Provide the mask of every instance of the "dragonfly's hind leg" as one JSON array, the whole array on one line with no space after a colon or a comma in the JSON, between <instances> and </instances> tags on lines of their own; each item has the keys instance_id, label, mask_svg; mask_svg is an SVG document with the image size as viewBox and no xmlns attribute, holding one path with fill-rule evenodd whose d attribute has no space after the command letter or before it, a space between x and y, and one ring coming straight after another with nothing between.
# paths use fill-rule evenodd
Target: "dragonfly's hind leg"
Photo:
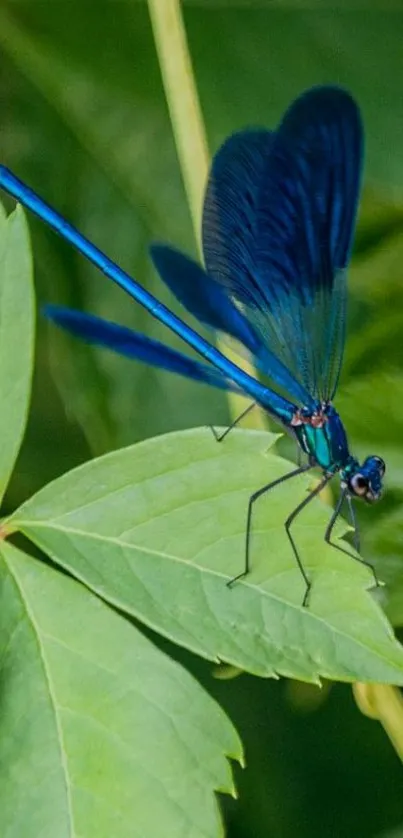
<instances>
[{"instance_id":1,"label":"dragonfly's hind leg","mask_svg":"<svg viewBox=\"0 0 403 838\"><path fill-rule=\"evenodd\" d=\"M335 524L340 514L344 500L346 499L353 528L354 547L358 554L360 550L360 545L359 532L352 500L346 488L341 493L330 520L325 533L325 539L326 543L357 561L365 565L371 572L374 578L376 588L381 586L376 573L375 569L372 564L364 559L360 556L356 556L347 549L331 540L332 532Z\"/></svg>"},{"instance_id":2,"label":"dragonfly's hind leg","mask_svg":"<svg viewBox=\"0 0 403 838\"><path fill-rule=\"evenodd\" d=\"M298 467L290 472L262 487L251 495L249 499L247 514L245 553L245 563L243 571L229 581L227 584L230 588L234 583L247 576L250 571L250 550L251 530L253 507L257 500L276 486L277 486L296 476L309 470L312 466L308 463ZM304 571L302 571L305 579L306 579Z\"/></svg>"},{"instance_id":3,"label":"dragonfly's hind leg","mask_svg":"<svg viewBox=\"0 0 403 838\"><path fill-rule=\"evenodd\" d=\"M252 404L248 405L246 409L235 419L225 431L219 434L214 427L215 426L210 426L212 432L217 442L222 442L223 440L229 433L233 428L237 426L240 421L257 405L254 401Z\"/></svg>"}]
</instances>

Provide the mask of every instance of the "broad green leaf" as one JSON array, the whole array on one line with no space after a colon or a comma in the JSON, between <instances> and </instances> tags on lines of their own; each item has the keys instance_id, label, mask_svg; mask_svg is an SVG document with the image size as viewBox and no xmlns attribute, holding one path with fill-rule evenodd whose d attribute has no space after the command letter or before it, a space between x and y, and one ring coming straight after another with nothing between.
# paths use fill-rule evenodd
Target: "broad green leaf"
<instances>
[{"instance_id":1,"label":"broad green leaf","mask_svg":"<svg viewBox=\"0 0 403 838\"><path fill-rule=\"evenodd\" d=\"M160 437L108 455L71 472L49 486L19 509L5 527L22 531L55 560L104 597L178 643L211 660L218 659L263 676L282 674L313 681L322 676L339 679L403 682L403 650L395 640L389 624L368 590L373 579L365 566L324 543L323 534L331 511L318 501L307 508L295 524L293 534L313 585L308 609L302 607L304 585L284 531L284 519L306 495L309 479L296 479L279 487L257 505L253 521L252 572L246 580L229 589L225 583L242 570L244 563L245 524L248 499L252 492L290 469L292 465L265 451L276 436L258 432L234 431L224 444L218 445L207 428ZM339 538L347 528L341 524L335 534Z\"/></svg>"},{"instance_id":2,"label":"broad green leaf","mask_svg":"<svg viewBox=\"0 0 403 838\"><path fill-rule=\"evenodd\" d=\"M1 400L0 423L0 501L3 496L16 460L25 430L30 397L33 359L34 337L34 296L32 280L32 264L28 231L22 210L18 207L7 219L2 210L0 216L0 386Z\"/></svg>"},{"instance_id":3,"label":"broad green leaf","mask_svg":"<svg viewBox=\"0 0 403 838\"><path fill-rule=\"evenodd\" d=\"M227 756L242 759L240 741L225 714L186 671L159 651L133 626L76 582L4 542L0 549L1 608L0 657L1 679L0 748L0 834L6 838L155 838L162 834L174 838L214 838L223 834L215 791L235 793Z\"/></svg>"}]
</instances>

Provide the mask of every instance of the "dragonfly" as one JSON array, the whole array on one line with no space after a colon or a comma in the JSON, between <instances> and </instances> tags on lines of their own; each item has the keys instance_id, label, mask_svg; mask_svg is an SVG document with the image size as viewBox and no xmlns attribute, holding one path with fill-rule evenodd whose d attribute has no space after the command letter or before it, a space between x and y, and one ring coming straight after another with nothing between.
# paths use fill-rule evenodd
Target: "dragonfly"
<instances>
[{"instance_id":1,"label":"dragonfly","mask_svg":"<svg viewBox=\"0 0 403 838\"><path fill-rule=\"evenodd\" d=\"M362 463L350 453L346 431L333 402L340 376L346 331L347 273L353 241L361 182L364 140L361 113L351 94L342 88L328 85L310 88L292 102L275 130L249 129L232 134L213 157L204 199L202 222L202 244L204 267L172 246L154 243L149 250L157 272L185 309L201 323L237 341L269 380L270 386L235 363L146 290L4 166L0 166L0 186L24 206L32 211L205 360L200 361L135 331L92 315L60 306L48 305L46 313L55 323L87 341L199 382L249 397L293 436L306 461L252 493L247 507L245 561L243 569L229 584L247 576L251 568L250 550L253 509L256 501L272 489L316 467L320 469L321 478L283 523L305 587L303 605L307 605L311 584L291 529L296 518L337 474L340 479L340 494L324 534L325 541L366 564L379 584L373 565L332 541L333 528L346 502L353 527L356 551L359 555L359 537L353 502L358 497L371 504L381 497L386 464L378 455L369 455Z\"/></svg>"}]
</instances>

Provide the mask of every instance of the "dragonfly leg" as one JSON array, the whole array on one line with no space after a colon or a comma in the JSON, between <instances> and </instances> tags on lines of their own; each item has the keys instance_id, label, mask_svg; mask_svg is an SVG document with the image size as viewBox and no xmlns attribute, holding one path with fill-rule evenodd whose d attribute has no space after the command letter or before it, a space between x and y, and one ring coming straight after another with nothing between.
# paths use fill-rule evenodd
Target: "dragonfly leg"
<instances>
[{"instance_id":1,"label":"dragonfly leg","mask_svg":"<svg viewBox=\"0 0 403 838\"><path fill-rule=\"evenodd\" d=\"M275 487L300 474L307 471L312 467L311 464L305 464L278 478L262 487L251 495L249 499L247 514L245 551L245 563L243 571L227 582L228 587L232 587L233 584L248 575L250 571L250 542L252 518L253 508L254 504L260 497L268 492Z\"/></svg>"},{"instance_id":2,"label":"dragonfly leg","mask_svg":"<svg viewBox=\"0 0 403 838\"><path fill-rule=\"evenodd\" d=\"M334 476L333 474L326 474L315 488L293 511L287 519L285 523L286 532L290 542L300 571L306 585L306 588L302 604L304 608L307 604L311 587L311 583L307 575L298 552L296 545L291 533L290 529L293 522L303 509L311 502L313 498L317 496Z\"/></svg>"},{"instance_id":3,"label":"dragonfly leg","mask_svg":"<svg viewBox=\"0 0 403 838\"><path fill-rule=\"evenodd\" d=\"M357 522L353 502L351 496L348 494L346 494L346 499L349 511L350 517L351 522L353 526L353 536L354 546L357 553L360 553L360 537L359 530Z\"/></svg>"},{"instance_id":4,"label":"dragonfly leg","mask_svg":"<svg viewBox=\"0 0 403 838\"><path fill-rule=\"evenodd\" d=\"M254 401L252 404L248 405L246 409L237 417L223 433L219 434L214 427L215 426L210 426L212 432L217 442L221 442L229 433L233 428L237 426L240 421L257 405Z\"/></svg>"},{"instance_id":5,"label":"dragonfly leg","mask_svg":"<svg viewBox=\"0 0 403 838\"><path fill-rule=\"evenodd\" d=\"M341 494L332 515L325 533L325 541L331 546L339 550L350 557L366 566L372 572L376 587L380 587L380 583L377 577L376 572L372 564L359 556L358 557L339 544L331 540L332 532L337 519L339 517L344 499L346 499L354 532L354 547L359 554L360 544L359 533L353 503L351 497L346 488Z\"/></svg>"}]
</instances>

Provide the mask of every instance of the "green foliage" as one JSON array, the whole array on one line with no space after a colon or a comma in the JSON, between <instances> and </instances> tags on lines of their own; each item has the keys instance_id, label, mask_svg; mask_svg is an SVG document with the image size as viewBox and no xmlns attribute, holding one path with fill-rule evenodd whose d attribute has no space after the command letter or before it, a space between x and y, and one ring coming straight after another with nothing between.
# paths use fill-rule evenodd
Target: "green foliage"
<instances>
[{"instance_id":1,"label":"green foliage","mask_svg":"<svg viewBox=\"0 0 403 838\"><path fill-rule=\"evenodd\" d=\"M21 507L3 527L20 530L58 563L107 600L178 643L211 660L222 660L256 674L270 676L279 674L315 682L321 676L335 679L403 682L403 654L381 612L367 591L374 579L367 568L322 541L331 510L319 502L312 503L292 530L313 585L308 608L301 607L305 588L284 529L284 521L309 488L309 478L295 480L291 491L287 483L257 505L253 524L253 573L242 583L230 589L224 584L244 567L246 508L254 488L291 470L292 464L266 452L270 435L251 431L234 431L226 443L218 446L208 428L162 436L95 460L52 483Z\"/></svg>"},{"instance_id":2,"label":"green foliage","mask_svg":"<svg viewBox=\"0 0 403 838\"><path fill-rule=\"evenodd\" d=\"M212 661L223 661L262 676L284 675L318 683L320 677L403 683L403 652L368 589L373 581L367 567L322 542L329 510L319 501L310 505L294 533L313 585L308 608L302 608L304 586L285 534L283 521L309 488L309 478L299 478L293 492L284 484L254 518L253 573L231 590L224 583L237 574L244 560L245 509L253 487L285 474L292 464L266 451L277 437L263 432L235 431L225 444L218 445L208 428L161 436L93 460L44 487L1 524L3 539L19 531L86 587L3 541L0 552L1 671L0 764L4 766L0 792L0 828L7 835L44 835L127 836L134 821L144 838L154 836L164 823L168 835L218 836L222 826L214 791L235 793L227 756L243 759L239 739L227 717L185 670L154 647L133 624L106 605L104 600L180 645ZM29 399L33 337L33 297L29 245L21 209L3 221L0 240L3 255L5 316L0 322L0 341L4 357L1 372L5 394L10 393L1 421L10 449L3 465L5 485L22 435ZM335 535L339 539L347 532L341 523Z\"/></svg>"},{"instance_id":3,"label":"green foliage","mask_svg":"<svg viewBox=\"0 0 403 838\"><path fill-rule=\"evenodd\" d=\"M215 837L223 831L214 791L236 793L226 756L242 760L242 749L236 733L226 716L190 675L153 646L136 628L71 579L39 562L3 540L0 551L0 671L1 675L0 750L0 834L28 838L63 836L127 836L135 825L137 835L154 837L164 823L168 835L186 834L195 838ZM0 247L2 255L2 317L0 321L0 345L3 349L0 378L7 401L1 416L2 435L10 447L2 459L3 481L7 479L22 436L30 388L33 335L33 297L29 243L21 209L17 211L0 227ZM1 538L8 537L7 524L3 521ZM115 474L111 461L106 473Z\"/></svg>"},{"instance_id":4,"label":"green foliage","mask_svg":"<svg viewBox=\"0 0 403 838\"><path fill-rule=\"evenodd\" d=\"M51 570L6 544L1 551L4 584L1 610L0 766L0 831L14 836L69 836L58 801L64 800L63 772L84 769L74 728L55 730L56 710L67 718L70 697L87 703L85 772L95 782L108 780L114 771L94 779L93 758L112 744L117 671L125 706L114 748L125 738L137 752L128 691L137 689L136 662L124 672L118 666L140 650L154 661L147 686L178 697L178 714L164 720L173 724L170 784L153 786L153 801L175 788L181 796L178 816L198 808L193 771L213 835L220 830L212 789L233 790L224 755L240 756L239 745L227 720L198 685L147 642L129 620L130 613L211 660L218 655L260 673L284 666L286 640L297 639L285 664L309 680L320 672L349 679L358 674L400 681L400 653L368 587L368 573L350 558L327 551L320 538L330 510L318 501L294 529L308 569L315 574L311 614L300 609L301 584L279 524L287 504L304 495L305 482L260 502L256 510L252 580L227 592L224 580L241 561L246 495L274 469L285 468L253 434L236 434L221 453L204 432L149 441L156 453L168 441L198 474L204 463L192 462L187 445L211 451L210 495L221 457L235 458L228 481L239 479L237 496L217 498L221 521L228 525L228 504L238 512L238 531L232 535L236 557L217 543L218 576L214 575L213 553L193 535L200 552L186 555L175 578L176 563L159 553L184 556L178 525L165 531L165 523L181 520L172 495L166 519L138 520L139 487L134 485L129 548L111 547L110 532L122 533L98 502L79 534L75 530L84 497L70 487L71 519L59 488L106 466L102 459L59 477L90 456L176 429L227 421L223 395L68 340L40 321L32 408L26 437L3 507L3 514L14 512L32 541L43 545L54 559L109 601L108 605L57 570ZM185 17L212 149L231 131L248 124L273 125L291 99L306 85L331 81L346 84L362 105L367 137L365 189L350 280L350 327L338 403L355 453L379 453L387 462L385 499L374 508L358 507L364 556L374 561L386 587L377 597L395 626L403 625L401 505L402 499L402 258L403 206L401 9L374 3L247 3L185 1ZM150 270L146 250L150 239L167 239L192 251L190 228L146 8L142 2L84 4L78 0L45 3L5 0L0 9L1 159L170 306L177 307ZM377 725L359 716L344 687L323 691L319 712L301 717L301 688L245 677L223 684L212 683L210 665L167 647L190 666L235 720L247 747L248 770L238 777L241 799L228 815L230 838L327 835L383 837L403 822L400 766ZM9 316L3 317L5 279L1 265L0 376L2 392L0 482L2 492L13 468L25 421L32 342L32 317L22 218L7 221L20 242L9 265ZM39 301L66 302L128 324L179 346L166 332L37 223L32 224ZM135 765L122 778L121 763L110 786L130 810L132 789L142 780ZM101 834L102 823L89 823L100 803L86 808L72 784L74 817L87 817L85 837ZM201 724L182 740L188 701L201 713ZM162 759L155 738L143 743L142 757ZM215 525L207 495L197 499L209 527ZM150 458L150 482L161 486L159 463ZM89 651L83 675L71 647ZM58 524L52 529L42 504L46 494ZM142 497L152 515L158 513L158 497ZM108 706L108 724L102 730L93 723ZM93 535L97 516L102 547L96 554ZM46 669L60 689L53 704ZM136 696L136 721L150 708ZM122 837L133 833L133 819L120 824ZM243 473L238 444L250 452ZM129 449L131 465L148 447ZM70 760L61 766L60 733ZM281 648L269 648L268 631L274 632ZM162 678L168 671L176 674L166 691ZM105 674L105 661L114 649L113 664ZM153 614L148 583L158 601ZM126 616L117 616L109 604L118 604ZM56 477L52 488L31 496ZM216 718L214 742L207 736ZM307 667L306 649L314 654Z\"/></svg>"},{"instance_id":5,"label":"green foliage","mask_svg":"<svg viewBox=\"0 0 403 838\"><path fill-rule=\"evenodd\" d=\"M31 838L80 835L84 838L124 838L133 834L155 838L164 823L165 834L206 838L221 835L221 822L214 790L234 792L230 769L224 754L240 760L241 748L237 735L222 711L185 670L162 653L133 626L75 582L5 543L0 555L2 695L0 721L0 828L3 836Z\"/></svg>"},{"instance_id":6,"label":"green foliage","mask_svg":"<svg viewBox=\"0 0 403 838\"><path fill-rule=\"evenodd\" d=\"M32 372L34 333L34 300L32 286L32 270L27 228L22 210L18 208L7 219L0 204L0 305L1 317L0 340L0 388L2 403L0 414L0 500L4 494L19 450L26 424L29 402Z\"/></svg>"}]
</instances>

